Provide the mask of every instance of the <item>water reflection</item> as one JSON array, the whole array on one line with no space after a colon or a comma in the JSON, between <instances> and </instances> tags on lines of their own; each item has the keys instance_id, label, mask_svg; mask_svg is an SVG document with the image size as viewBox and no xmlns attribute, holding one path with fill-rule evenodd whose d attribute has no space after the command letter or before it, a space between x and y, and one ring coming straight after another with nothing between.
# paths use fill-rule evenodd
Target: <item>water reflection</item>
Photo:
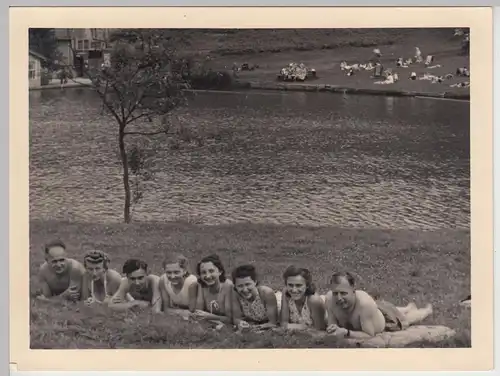
<instances>
[{"instance_id":1,"label":"water reflection","mask_svg":"<svg viewBox=\"0 0 500 376\"><path fill-rule=\"evenodd\" d=\"M394 101L395 101L394 97L387 96L386 98L385 96L386 108L388 116L393 114L394 105Z\"/></svg>"},{"instance_id":2,"label":"water reflection","mask_svg":"<svg viewBox=\"0 0 500 376\"><path fill-rule=\"evenodd\" d=\"M469 221L469 107L466 103L408 98L317 93L247 92L241 94L225 93L199 93L191 95L187 106L177 111L176 124L202 134L205 140L202 146L184 142L173 148L167 139L159 137L147 142L155 151L156 182L151 182L143 200L136 208L136 220L178 220L179 213L207 224L249 221L333 226L423 228L455 227L468 228ZM95 94L83 89L30 91L31 122L30 197L31 215L38 218L103 221L120 221L121 205L120 169L116 161L116 123L99 116L100 100Z\"/></svg>"}]
</instances>

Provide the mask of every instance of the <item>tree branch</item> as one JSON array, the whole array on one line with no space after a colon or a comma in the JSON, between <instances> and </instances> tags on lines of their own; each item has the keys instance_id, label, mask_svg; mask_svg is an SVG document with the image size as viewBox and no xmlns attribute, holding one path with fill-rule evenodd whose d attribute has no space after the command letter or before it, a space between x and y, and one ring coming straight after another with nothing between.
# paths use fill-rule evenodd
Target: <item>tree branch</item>
<instances>
[{"instance_id":1,"label":"tree branch","mask_svg":"<svg viewBox=\"0 0 500 376\"><path fill-rule=\"evenodd\" d=\"M161 130L163 131L149 132L139 132L133 131L129 132L125 132L124 135L139 135L150 136L162 134L172 134L167 132L169 131L167 130Z\"/></svg>"},{"instance_id":2,"label":"tree branch","mask_svg":"<svg viewBox=\"0 0 500 376\"><path fill-rule=\"evenodd\" d=\"M157 113L153 112L148 112L150 113L145 112L131 118L126 121L127 124L132 123L134 121L144 117L153 116Z\"/></svg>"}]
</instances>

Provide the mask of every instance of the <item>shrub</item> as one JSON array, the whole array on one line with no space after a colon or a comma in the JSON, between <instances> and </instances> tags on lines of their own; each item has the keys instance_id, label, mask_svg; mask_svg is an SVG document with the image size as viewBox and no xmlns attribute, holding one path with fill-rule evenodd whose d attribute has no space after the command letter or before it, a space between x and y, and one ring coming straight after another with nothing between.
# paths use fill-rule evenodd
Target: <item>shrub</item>
<instances>
[{"instance_id":1,"label":"shrub","mask_svg":"<svg viewBox=\"0 0 500 376\"><path fill-rule=\"evenodd\" d=\"M232 87L233 83L233 79L229 72L224 71L220 71L205 70L193 73L190 76L190 84L193 89L227 89Z\"/></svg>"}]
</instances>

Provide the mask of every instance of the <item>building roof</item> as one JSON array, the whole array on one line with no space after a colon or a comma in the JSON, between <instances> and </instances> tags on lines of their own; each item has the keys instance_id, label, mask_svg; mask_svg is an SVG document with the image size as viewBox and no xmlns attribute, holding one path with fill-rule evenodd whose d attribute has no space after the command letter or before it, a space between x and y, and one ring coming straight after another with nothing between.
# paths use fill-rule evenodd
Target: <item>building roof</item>
<instances>
[{"instance_id":1,"label":"building roof","mask_svg":"<svg viewBox=\"0 0 500 376\"><path fill-rule=\"evenodd\" d=\"M36 57L41 60L47 61L48 59L44 56L32 50L29 50L29 54Z\"/></svg>"}]
</instances>

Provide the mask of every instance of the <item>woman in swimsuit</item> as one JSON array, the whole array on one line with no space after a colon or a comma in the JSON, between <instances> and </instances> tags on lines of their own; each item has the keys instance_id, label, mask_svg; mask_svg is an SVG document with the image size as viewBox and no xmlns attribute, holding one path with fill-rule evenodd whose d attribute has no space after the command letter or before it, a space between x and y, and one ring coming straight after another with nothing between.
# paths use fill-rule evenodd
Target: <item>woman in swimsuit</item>
<instances>
[{"instance_id":1,"label":"woman in swimsuit","mask_svg":"<svg viewBox=\"0 0 500 376\"><path fill-rule=\"evenodd\" d=\"M188 271L188 261L186 257L182 255L173 254L168 256L163 263L163 267L165 272L160 278L160 283L159 287L162 298L162 305L164 313L177 314L186 317L189 315L189 307L190 297L195 300L197 293L197 278Z\"/></svg>"},{"instance_id":2,"label":"woman in swimsuit","mask_svg":"<svg viewBox=\"0 0 500 376\"><path fill-rule=\"evenodd\" d=\"M228 324L232 322L231 296L232 292L233 284L225 275L225 270L220 258L216 255L211 255L202 259L197 265L198 282L196 299L192 297L189 308L192 313L191 317L198 320L205 320L220 324Z\"/></svg>"},{"instance_id":3,"label":"woman in swimsuit","mask_svg":"<svg viewBox=\"0 0 500 376\"><path fill-rule=\"evenodd\" d=\"M120 274L116 271L108 268L110 262L110 258L105 252L98 250L88 250L83 257L83 262L85 269L85 273L82 279L82 299L88 306L96 303L107 303L119 288L122 278Z\"/></svg>"},{"instance_id":4,"label":"woman in swimsuit","mask_svg":"<svg viewBox=\"0 0 500 376\"><path fill-rule=\"evenodd\" d=\"M312 277L310 271L304 268L298 268L294 266L290 266L284 271L283 278L285 283L285 287L282 294L280 321L281 325L284 329L296 329L300 330L309 329L325 330L326 326L325 319L325 307L323 299L315 292L315 288L312 282Z\"/></svg>"},{"instance_id":5,"label":"woman in swimsuit","mask_svg":"<svg viewBox=\"0 0 500 376\"><path fill-rule=\"evenodd\" d=\"M232 297L233 322L238 328L243 330L252 327L258 330L267 329L276 327L278 319L278 307L276 297L274 292L270 287L259 285L257 279L255 267L251 265L243 265L236 268L232 273L232 279L234 282L234 290Z\"/></svg>"}]
</instances>

